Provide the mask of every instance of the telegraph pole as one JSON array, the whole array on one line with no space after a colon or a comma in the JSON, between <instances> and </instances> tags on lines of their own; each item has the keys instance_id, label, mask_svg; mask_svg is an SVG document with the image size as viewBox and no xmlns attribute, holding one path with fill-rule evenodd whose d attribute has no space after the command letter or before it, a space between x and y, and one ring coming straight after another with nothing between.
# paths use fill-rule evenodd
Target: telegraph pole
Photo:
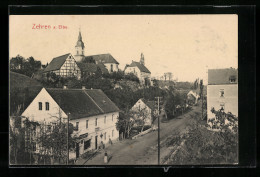
<instances>
[{"instance_id":1,"label":"telegraph pole","mask_svg":"<svg viewBox=\"0 0 260 177\"><path fill-rule=\"evenodd\" d=\"M154 97L158 99L158 165L160 165L160 120L159 122L160 114L160 98L162 97Z\"/></svg>"},{"instance_id":2,"label":"telegraph pole","mask_svg":"<svg viewBox=\"0 0 260 177\"><path fill-rule=\"evenodd\" d=\"M202 81L201 79L200 84L201 98L202 102L201 100L202 104L202 121L203 119L203 79Z\"/></svg>"},{"instance_id":3,"label":"telegraph pole","mask_svg":"<svg viewBox=\"0 0 260 177\"><path fill-rule=\"evenodd\" d=\"M69 165L69 119L70 113L68 113L67 124L67 165Z\"/></svg>"}]
</instances>

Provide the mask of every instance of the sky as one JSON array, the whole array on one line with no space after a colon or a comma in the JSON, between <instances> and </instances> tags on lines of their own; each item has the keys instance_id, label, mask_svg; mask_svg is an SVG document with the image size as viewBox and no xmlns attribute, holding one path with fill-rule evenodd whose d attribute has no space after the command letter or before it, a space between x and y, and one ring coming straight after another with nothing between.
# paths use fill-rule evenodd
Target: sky
<instances>
[{"instance_id":1,"label":"sky","mask_svg":"<svg viewBox=\"0 0 260 177\"><path fill-rule=\"evenodd\" d=\"M33 56L36 60L40 60L43 64L50 63L53 58L68 53L75 54L75 46L77 41L80 27L83 41L85 45L85 55L91 55L109 53L120 63L119 68L123 70L126 64L130 64L132 60L139 61L142 52L144 55L146 67L151 71L152 78L161 76L166 72L173 72L173 78L179 81L186 81L193 82L197 78L204 79L204 83L207 83L207 69L220 68L238 68L238 16L235 14L227 15L9 15L9 58L20 55L26 58ZM51 29L32 29L39 25L49 25ZM58 25L66 26L66 29L57 29ZM56 29L52 28L56 25Z\"/></svg>"}]
</instances>

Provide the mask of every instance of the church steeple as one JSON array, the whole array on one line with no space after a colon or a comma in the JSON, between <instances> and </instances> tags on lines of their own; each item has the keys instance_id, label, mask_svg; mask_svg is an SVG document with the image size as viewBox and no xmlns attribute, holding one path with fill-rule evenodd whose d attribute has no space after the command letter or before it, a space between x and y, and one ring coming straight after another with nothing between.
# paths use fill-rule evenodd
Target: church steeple
<instances>
[{"instance_id":1,"label":"church steeple","mask_svg":"<svg viewBox=\"0 0 260 177\"><path fill-rule=\"evenodd\" d=\"M78 41L77 42L75 48L75 54L74 59L75 57L76 61L81 61L82 58L83 60L84 56L84 47L85 49L84 42L82 40L81 30L79 29Z\"/></svg>"},{"instance_id":2,"label":"church steeple","mask_svg":"<svg viewBox=\"0 0 260 177\"><path fill-rule=\"evenodd\" d=\"M143 52L142 54L141 52L140 64L141 64L145 65L144 58Z\"/></svg>"}]
</instances>

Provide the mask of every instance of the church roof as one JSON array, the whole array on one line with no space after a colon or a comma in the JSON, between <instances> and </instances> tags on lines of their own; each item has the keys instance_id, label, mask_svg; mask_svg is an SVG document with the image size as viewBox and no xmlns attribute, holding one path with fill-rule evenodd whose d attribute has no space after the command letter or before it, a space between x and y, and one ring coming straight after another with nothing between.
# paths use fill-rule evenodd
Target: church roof
<instances>
[{"instance_id":1,"label":"church roof","mask_svg":"<svg viewBox=\"0 0 260 177\"><path fill-rule=\"evenodd\" d=\"M150 73L151 73L144 65L139 63L139 62L132 61L132 63L128 66L126 67L138 67L141 72Z\"/></svg>"},{"instance_id":2,"label":"church roof","mask_svg":"<svg viewBox=\"0 0 260 177\"><path fill-rule=\"evenodd\" d=\"M54 58L53 59L49 64L44 70L44 72L59 70L66 60L70 54L69 52L68 54L67 54Z\"/></svg>"},{"instance_id":3,"label":"church roof","mask_svg":"<svg viewBox=\"0 0 260 177\"><path fill-rule=\"evenodd\" d=\"M77 62L77 64L79 67L81 71L86 72L93 73L97 71L97 68L101 68L100 69L103 74L105 73L108 73L108 71L103 63L98 64L92 63L87 63Z\"/></svg>"},{"instance_id":4,"label":"church roof","mask_svg":"<svg viewBox=\"0 0 260 177\"><path fill-rule=\"evenodd\" d=\"M112 55L108 53L108 54L91 55L96 62L99 63L112 63L119 64ZM86 56L86 57L90 57L90 56Z\"/></svg>"},{"instance_id":5,"label":"church roof","mask_svg":"<svg viewBox=\"0 0 260 177\"><path fill-rule=\"evenodd\" d=\"M223 69L209 69L208 72L208 85L215 85L230 84L237 84L238 82L238 70L234 68L227 68ZM230 79L233 78L235 79L235 82L230 83Z\"/></svg>"},{"instance_id":6,"label":"church roof","mask_svg":"<svg viewBox=\"0 0 260 177\"><path fill-rule=\"evenodd\" d=\"M84 89L86 90L78 89L68 89L50 88L46 88L47 91L65 113L70 113L70 119L76 119L108 113L117 112L119 111L119 108L106 96L102 90L98 89Z\"/></svg>"}]
</instances>

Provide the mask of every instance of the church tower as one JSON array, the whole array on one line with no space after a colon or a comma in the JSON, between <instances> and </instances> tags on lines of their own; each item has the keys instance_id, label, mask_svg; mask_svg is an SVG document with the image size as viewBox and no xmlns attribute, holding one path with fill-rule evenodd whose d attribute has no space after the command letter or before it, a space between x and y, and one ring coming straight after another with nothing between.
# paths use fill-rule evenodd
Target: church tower
<instances>
[{"instance_id":1,"label":"church tower","mask_svg":"<svg viewBox=\"0 0 260 177\"><path fill-rule=\"evenodd\" d=\"M84 42L82 40L81 31L79 30L78 40L75 47L75 53L74 57L77 62L80 62L84 57L84 47L85 49Z\"/></svg>"},{"instance_id":2,"label":"church tower","mask_svg":"<svg viewBox=\"0 0 260 177\"><path fill-rule=\"evenodd\" d=\"M145 65L144 58L143 52L142 54L141 52L140 64L141 64Z\"/></svg>"}]
</instances>

